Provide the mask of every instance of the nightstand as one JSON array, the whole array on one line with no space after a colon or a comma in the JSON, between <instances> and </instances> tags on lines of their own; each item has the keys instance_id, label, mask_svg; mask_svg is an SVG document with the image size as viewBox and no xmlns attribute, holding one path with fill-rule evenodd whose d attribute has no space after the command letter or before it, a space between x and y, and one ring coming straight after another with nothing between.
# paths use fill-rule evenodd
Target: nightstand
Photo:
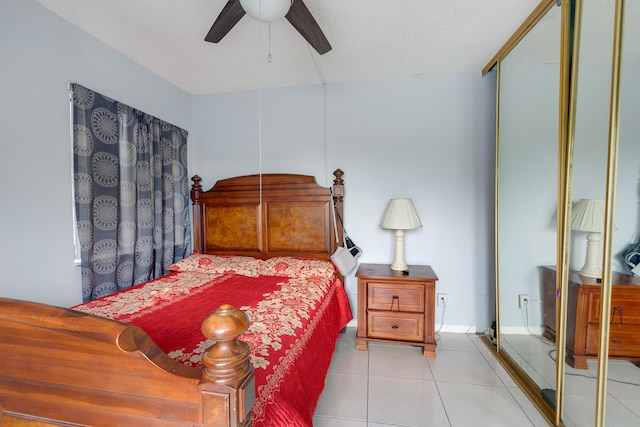
<instances>
[{"instance_id":1,"label":"nightstand","mask_svg":"<svg viewBox=\"0 0 640 427\"><path fill-rule=\"evenodd\" d=\"M409 265L407 274L400 271L392 270L388 264L360 264L356 274L358 282L358 300L356 350L368 350L368 341L372 340L423 346L423 356L436 357L436 346L434 329L435 285L438 278L430 266Z\"/></svg>"},{"instance_id":2,"label":"nightstand","mask_svg":"<svg viewBox=\"0 0 640 427\"><path fill-rule=\"evenodd\" d=\"M566 332L567 364L576 369L588 369L587 359L598 357L600 316L601 284L597 279L583 276L577 272L570 271L568 281ZM609 342L609 359L619 359L632 361L640 367L640 278L618 272L612 272ZM542 266L544 295L544 336L555 342L556 328L556 267Z\"/></svg>"}]
</instances>

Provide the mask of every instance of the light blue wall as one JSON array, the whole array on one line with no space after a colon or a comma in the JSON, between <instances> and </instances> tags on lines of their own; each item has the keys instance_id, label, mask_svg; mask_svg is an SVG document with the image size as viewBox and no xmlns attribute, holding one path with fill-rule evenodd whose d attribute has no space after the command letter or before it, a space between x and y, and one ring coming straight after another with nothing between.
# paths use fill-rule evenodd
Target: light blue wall
<instances>
[{"instance_id":1,"label":"light blue wall","mask_svg":"<svg viewBox=\"0 0 640 427\"><path fill-rule=\"evenodd\" d=\"M479 72L421 76L391 80L197 96L188 95L36 4L26 0L0 0L0 88L3 99L0 124L4 164L1 170L2 220L0 224L1 256L7 266L0 280L0 295L67 306L80 302L79 268L73 266L70 136L67 82L72 80L189 130L189 174L200 174L207 189L219 178L260 172L289 172L315 175L320 184L329 185L334 168L343 168L347 187L346 216L348 232L363 249L362 262L391 262L393 255L393 232L377 227L386 203L392 197L412 197L424 225L422 229L406 232L406 260L411 264L431 264L440 278L437 291L449 295L443 330L483 330L493 319L493 265L494 76L483 78ZM355 280L352 273L346 282L355 309ZM436 312L436 323L441 323L442 308ZM32 187L43 191L35 195L28 192Z\"/></svg>"},{"instance_id":2,"label":"light blue wall","mask_svg":"<svg viewBox=\"0 0 640 427\"><path fill-rule=\"evenodd\" d=\"M80 271L73 263L70 116L67 82L74 81L189 130L191 117L190 96L47 10L31 0L0 0L0 156L2 163L0 170L1 219L0 224L0 255L5 267L0 278L0 295L67 306L81 302Z\"/></svg>"},{"instance_id":3,"label":"light blue wall","mask_svg":"<svg viewBox=\"0 0 640 427\"><path fill-rule=\"evenodd\" d=\"M532 327L539 327L542 319L542 293L540 266L556 264L556 227L558 151L557 145L558 131L558 112L556 107L559 91L558 64L509 63L509 56L501 66L500 104L499 203L499 248L500 326L502 333L526 333L527 318ZM526 308L517 306L518 296L522 294L529 295L529 304Z\"/></svg>"},{"instance_id":4,"label":"light blue wall","mask_svg":"<svg viewBox=\"0 0 640 427\"><path fill-rule=\"evenodd\" d=\"M363 250L362 262L391 263L393 256L394 232L378 228L387 200L397 197L412 197L423 223L423 228L406 232L405 253L408 264L431 264L439 278L437 291L446 293L449 301L444 322L448 330L467 331L474 326L482 331L493 319L494 284L493 277L493 193L495 116L493 76L483 78L479 72L414 77L371 82L362 82L247 92L193 96L193 134L196 141L191 147L191 171L201 176L207 189L220 178L259 171L315 174L319 183L329 185L335 168L343 169L346 186L345 217L348 233ZM345 281L355 311L356 282L352 273ZM436 313L436 323L441 323L442 311L440 307Z\"/></svg>"}]
</instances>

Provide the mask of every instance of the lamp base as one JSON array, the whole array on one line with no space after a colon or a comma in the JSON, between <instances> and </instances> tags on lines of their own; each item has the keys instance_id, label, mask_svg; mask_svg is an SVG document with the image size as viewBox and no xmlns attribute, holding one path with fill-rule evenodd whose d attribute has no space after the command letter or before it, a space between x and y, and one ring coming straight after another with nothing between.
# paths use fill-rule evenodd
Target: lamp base
<instances>
[{"instance_id":1,"label":"lamp base","mask_svg":"<svg viewBox=\"0 0 640 427\"><path fill-rule=\"evenodd\" d=\"M585 264L579 272L580 275L593 278L601 278L602 276L601 270L598 262L600 242L600 232L591 232L587 234L587 243Z\"/></svg>"},{"instance_id":2,"label":"lamp base","mask_svg":"<svg viewBox=\"0 0 640 427\"><path fill-rule=\"evenodd\" d=\"M602 275L600 269L593 270L586 268L588 269L582 268L578 273L583 276L588 277L600 279Z\"/></svg>"},{"instance_id":3,"label":"lamp base","mask_svg":"<svg viewBox=\"0 0 640 427\"><path fill-rule=\"evenodd\" d=\"M408 265L406 263L404 264L392 264L390 268L393 270L398 271L405 271L408 269Z\"/></svg>"},{"instance_id":4,"label":"lamp base","mask_svg":"<svg viewBox=\"0 0 640 427\"><path fill-rule=\"evenodd\" d=\"M393 262L390 269L397 271L405 271L409 268L404 259L404 230L395 230L395 257Z\"/></svg>"}]
</instances>

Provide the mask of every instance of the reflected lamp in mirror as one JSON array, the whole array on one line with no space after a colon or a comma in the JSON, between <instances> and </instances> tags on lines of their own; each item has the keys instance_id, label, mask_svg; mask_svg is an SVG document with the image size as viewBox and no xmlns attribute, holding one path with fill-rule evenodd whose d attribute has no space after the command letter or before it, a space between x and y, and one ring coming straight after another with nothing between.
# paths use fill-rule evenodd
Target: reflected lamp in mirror
<instances>
[{"instance_id":1,"label":"reflected lamp in mirror","mask_svg":"<svg viewBox=\"0 0 640 427\"><path fill-rule=\"evenodd\" d=\"M405 230L421 228L422 225L412 200L407 198L400 199L391 199L388 204L385 211L380 224L380 228L395 230L395 255L394 260L391 266L391 270L406 271L408 267L404 258L404 238Z\"/></svg>"},{"instance_id":2,"label":"reflected lamp in mirror","mask_svg":"<svg viewBox=\"0 0 640 427\"><path fill-rule=\"evenodd\" d=\"M274 22L285 17L289 10L294 0L240 0L240 3L245 12L255 19L262 22Z\"/></svg>"},{"instance_id":3,"label":"reflected lamp in mirror","mask_svg":"<svg viewBox=\"0 0 640 427\"><path fill-rule=\"evenodd\" d=\"M604 200L586 199L580 199L572 209L571 226L572 230L587 232L587 246L585 263L579 273L584 276L596 278L601 278L601 271L599 259L601 235L604 227L604 210L605 212Z\"/></svg>"}]
</instances>

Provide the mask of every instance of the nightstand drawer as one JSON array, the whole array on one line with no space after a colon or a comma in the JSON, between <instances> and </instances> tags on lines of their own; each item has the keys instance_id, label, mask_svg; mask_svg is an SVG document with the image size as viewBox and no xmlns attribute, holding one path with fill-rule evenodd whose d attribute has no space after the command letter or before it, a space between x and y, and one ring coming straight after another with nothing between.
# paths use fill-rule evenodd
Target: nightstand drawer
<instances>
[{"instance_id":1,"label":"nightstand drawer","mask_svg":"<svg viewBox=\"0 0 640 427\"><path fill-rule=\"evenodd\" d=\"M640 326L636 325L621 325L611 324L609 334L609 355L615 357L637 357L640 344ZM589 324L587 328L587 337L586 348L587 354L596 355L598 351L599 341L599 324Z\"/></svg>"},{"instance_id":2,"label":"nightstand drawer","mask_svg":"<svg viewBox=\"0 0 640 427\"><path fill-rule=\"evenodd\" d=\"M425 309L424 303L425 299L425 288L424 284L403 284L379 282L368 282L368 295L367 308L375 310L384 310L406 312L424 313Z\"/></svg>"},{"instance_id":3,"label":"nightstand drawer","mask_svg":"<svg viewBox=\"0 0 640 427\"><path fill-rule=\"evenodd\" d=\"M640 325L640 292L616 292L612 295L611 306L611 324L626 325ZM590 292L589 297L588 323L599 323L600 317L600 310L601 298L599 292Z\"/></svg>"},{"instance_id":4,"label":"nightstand drawer","mask_svg":"<svg viewBox=\"0 0 640 427\"><path fill-rule=\"evenodd\" d=\"M390 312L368 312L368 328L367 335L372 338L376 338L420 342L424 340L424 314L417 314Z\"/></svg>"}]
</instances>

